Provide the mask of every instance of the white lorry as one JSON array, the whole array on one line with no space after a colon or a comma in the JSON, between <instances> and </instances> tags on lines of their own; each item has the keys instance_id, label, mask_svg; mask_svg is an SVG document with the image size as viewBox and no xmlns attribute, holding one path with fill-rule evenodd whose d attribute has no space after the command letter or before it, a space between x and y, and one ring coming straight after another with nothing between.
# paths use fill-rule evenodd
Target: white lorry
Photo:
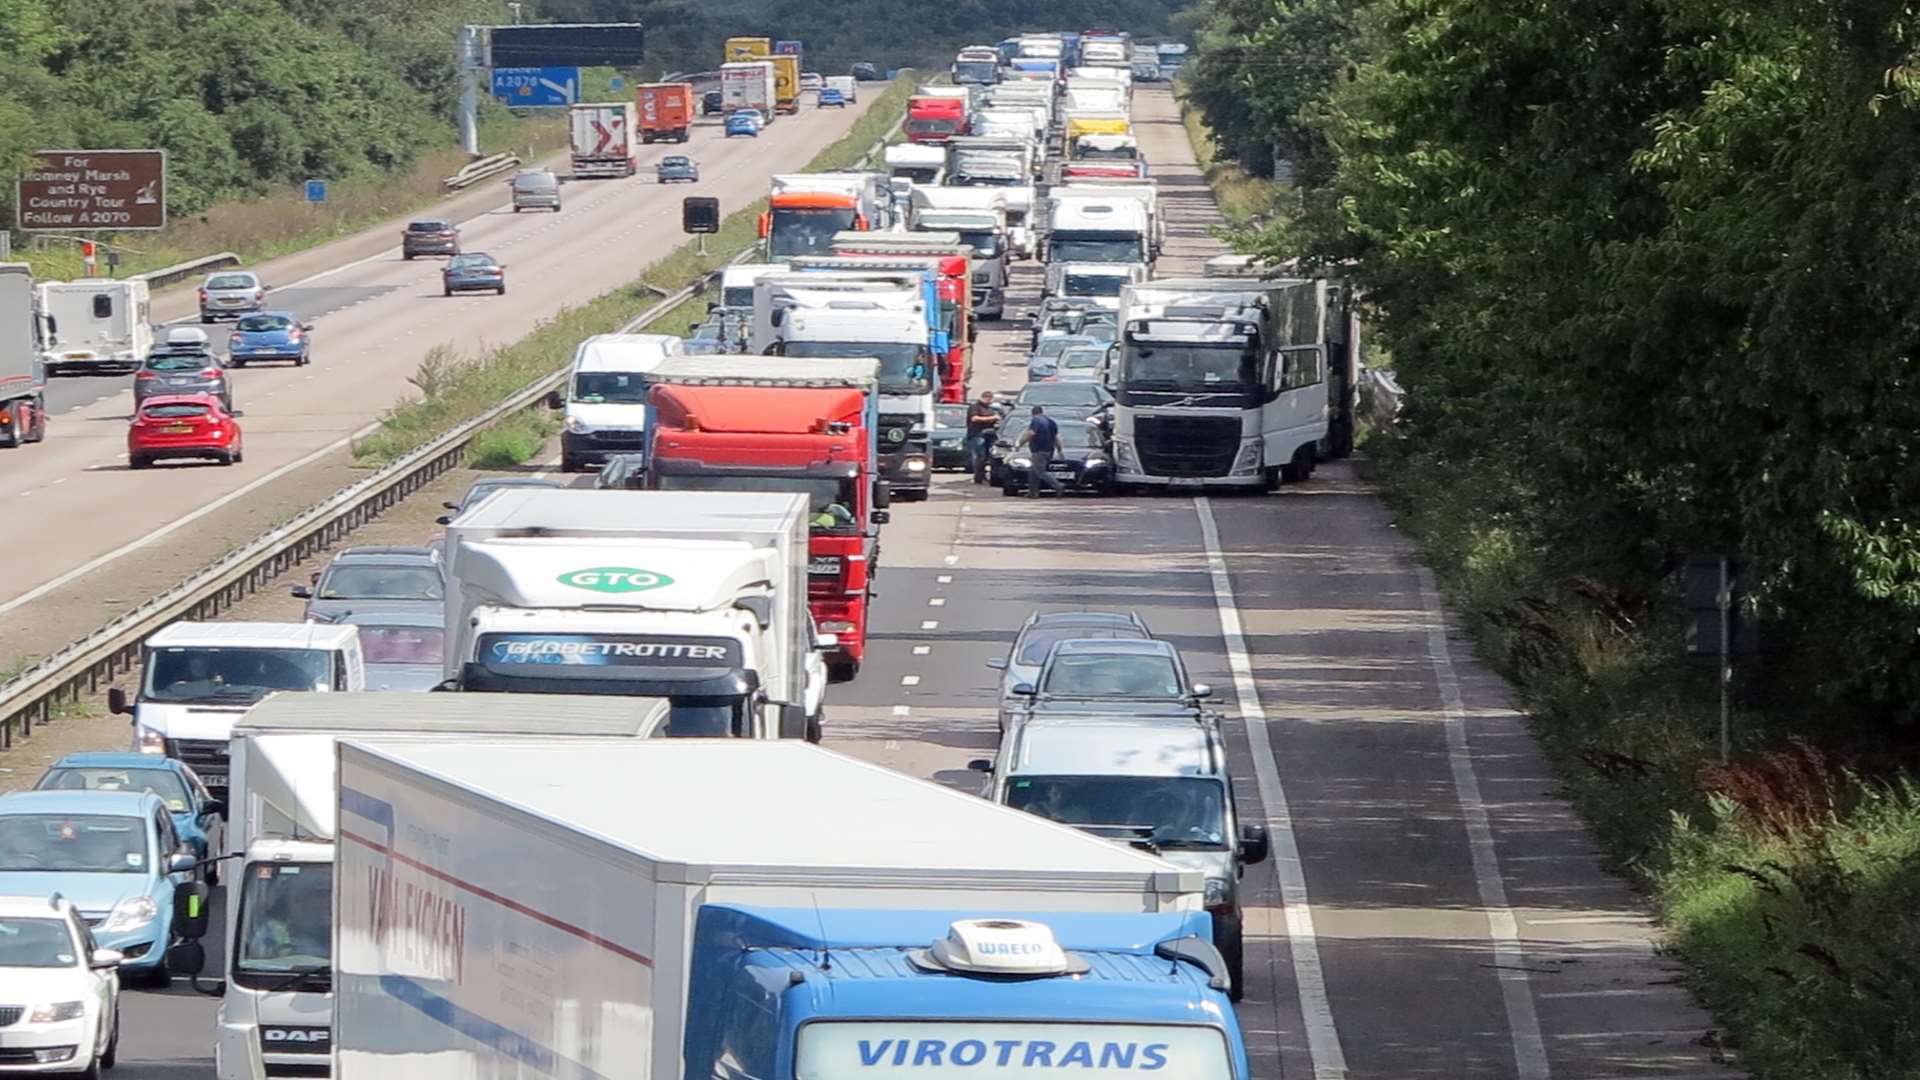
<instances>
[{"instance_id":1,"label":"white lorry","mask_svg":"<svg viewBox=\"0 0 1920 1080\"><path fill-rule=\"evenodd\" d=\"M331 1047L331 900L336 833L335 743L341 739L459 742L486 737L490 742L548 746L567 738L649 738L664 734L669 706L663 699L489 694L275 694L254 707L232 731L227 856L239 862L224 875L224 985L216 1022L215 1060L217 1080L267 1080L274 1077L323 1075Z\"/></svg>"},{"instance_id":2,"label":"white lorry","mask_svg":"<svg viewBox=\"0 0 1920 1080\"><path fill-rule=\"evenodd\" d=\"M908 142L890 145L885 148L883 160L893 178L910 180L915 186L931 186L943 183L947 157L945 148L938 144L920 144Z\"/></svg>"},{"instance_id":3,"label":"white lorry","mask_svg":"<svg viewBox=\"0 0 1920 1080\"><path fill-rule=\"evenodd\" d=\"M1113 442L1117 480L1132 485L1263 488L1308 478L1317 462L1332 416L1328 371L1333 338L1338 332L1327 282L1318 280L1203 277L1158 279L1123 289L1119 313L1120 347L1108 383L1114 395Z\"/></svg>"},{"instance_id":4,"label":"white lorry","mask_svg":"<svg viewBox=\"0 0 1920 1080\"><path fill-rule=\"evenodd\" d=\"M98 279L67 282L45 282L38 286L41 311L52 327L46 348L45 372L48 376L85 373L123 373L135 370L153 346L149 284L141 279L115 280Z\"/></svg>"},{"instance_id":5,"label":"white lorry","mask_svg":"<svg viewBox=\"0 0 1920 1080\"><path fill-rule=\"evenodd\" d=\"M727 62L720 67L721 88L724 113L750 109L760 111L764 123L772 123L775 117L776 93L775 65L769 60Z\"/></svg>"},{"instance_id":6,"label":"white lorry","mask_svg":"<svg viewBox=\"0 0 1920 1080\"><path fill-rule=\"evenodd\" d=\"M1048 195L1048 217L1043 258L1046 262L1099 262L1152 264L1155 250L1152 240L1154 225L1146 204L1137 198L1121 195L1064 193L1064 186L1055 186Z\"/></svg>"},{"instance_id":7,"label":"white lorry","mask_svg":"<svg viewBox=\"0 0 1920 1080\"><path fill-rule=\"evenodd\" d=\"M795 357L873 358L879 362L877 436L880 471L896 499L926 499L931 479L930 434L934 426L934 401L940 389L924 275L905 271L892 275L875 271L854 273L812 272L762 278L756 287L755 328L751 351Z\"/></svg>"},{"instance_id":8,"label":"white lorry","mask_svg":"<svg viewBox=\"0 0 1920 1080\"><path fill-rule=\"evenodd\" d=\"M234 724L257 702L277 691L340 693L366 690L365 664L357 626L340 624L236 622L214 623L178 622L159 630L143 642L141 682L132 701L118 686L109 690L109 710L132 719L132 749L177 758L192 766L210 790L223 794L227 787L229 740Z\"/></svg>"},{"instance_id":9,"label":"white lorry","mask_svg":"<svg viewBox=\"0 0 1920 1080\"><path fill-rule=\"evenodd\" d=\"M633 491L527 488L500 490L453 520L446 530L446 676L459 690L656 696L671 699L674 733L747 738L818 737L824 709L825 651L838 641L815 635L807 603L809 501L800 494Z\"/></svg>"},{"instance_id":10,"label":"white lorry","mask_svg":"<svg viewBox=\"0 0 1920 1080\"><path fill-rule=\"evenodd\" d=\"M827 76L824 81L825 88L838 91L846 102L851 105L858 101L858 81L850 76Z\"/></svg>"},{"instance_id":11,"label":"white lorry","mask_svg":"<svg viewBox=\"0 0 1920 1080\"><path fill-rule=\"evenodd\" d=\"M570 108L571 175L576 178L631 177L637 170L638 121L634 101L576 104Z\"/></svg>"},{"instance_id":12,"label":"white lorry","mask_svg":"<svg viewBox=\"0 0 1920 1080\"><path fill-rule=\"evenodd\" d=\"M1190 1080L1249 1080L1250 1074L1202 896L1203 874L1024 813L812 746L655 741L614 745L516 746L340 743L335 1080L448 1080L486 1077L653 1078L1009 1077L1162 1075Z\"/></svg>"},{"instance_id":13,"label":"white lorry","mask_svg":"<svg viewBox=\"0 0 1920 1080\"><path fill-rule=\"evenodd\" d=\"M971 283L974 314L982 318L1000 318L1004 313L1009 266L1016 240L1008 224L1007 199L999 188L937 187L915 189L911 195L911 226L914 231L957 235L961 242L972 248Z\"/></svg>"},{"instance_id":14,"label":"white lorry","mask_svg":"<svg viewBox=\"0 0 1920 1080\"><path fill-rule=\"evenodd\" d=\"M30 263L0 263L0 447L15 447L44 438L46 429L44 347L46 326L32 278Z\"/></svg>"}]
</instances>

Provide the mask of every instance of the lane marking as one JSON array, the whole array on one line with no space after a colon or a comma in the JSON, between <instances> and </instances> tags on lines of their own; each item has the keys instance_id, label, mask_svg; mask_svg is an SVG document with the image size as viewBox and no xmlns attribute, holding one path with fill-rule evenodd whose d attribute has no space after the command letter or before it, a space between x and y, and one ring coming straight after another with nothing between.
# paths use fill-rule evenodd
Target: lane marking
<instances>
[{"instance_id":1,"label":"lane marking","mask_svg":"<svg viewBox=\"0 0 1920 1080\"><path fill-rule=\"evenodd\" d=\"M931 650L931 646L925 645L920 645L912 647L912 654L918 656L928 655Z\"/></svg>"},{"instance_id":2,"label":"lane marking","mask_svg":"<svg viewBox=\"0 0 1920 1080\"><path fill-rule=\"evenodd\" d=\"M1328 997L1299 848L1266 725L1268 721L1258 693L1226 561L1208 498L1199 495L1193 501L1200 525L1215 602L1241 714L1245 722L1261 799L1267 817L1275 874L1281 893L1285 929L1315 1080L1343 1080L1348 1070Z\"/></svg>"},{"instance_id":3,"label":"lane marking","mask_svg":"<svg viewBox=\"0 0 1920 1080\"><path fill-rule=\"evenodd\" d=\"M921 624L920 629L924 631L934 630L938 628L939 624L939 620L923 620Z\"/></svg>"},{"instance_id":4,"label":"lane marking","mask_svg":"<svg viewBox=\"0 0 1920 1080\"><path fill-rule=\"evenodd\" d=\"M928 600L928 605L934 607L942 607L946 604L946 599L942 597L933 597Z\"/></svg>"},{"instance_id":5,"label":"lane marking","mask_svg":"<svg viewBox=\"0 0 1920 1080\"><path fill-rule=\"evenodd\" d=\"M6 614L127 555L144 548L294 471L338 450L348 447L356 440L376 431L380 425L374 422L252 481L141 537L54 578L17 597L0 604L0 615Z\"/></svg>"},{"instance_id":6,"label":"lane marking","mask_svg":"<svg viewBox=\"0 0 1920 1080\"><path fill-rule=\"evenodd\" d=\"M898 717L904 717L910 715L910 707L905 705L896 705L892 707L892 715Z\"/></svg>"},{"instance_id":7,"label":"lane marking","mask_svg":"<svg viewBox=\"0 0 1920 1080\"><path fill-rule=\"evenodd\" d=\"M1659 988L1607 989L1574 991L1544 992L1536 996L1542 999L1561 999L1595 997L1617 997L1673 995L1677 989L1673 987Z\"/></svg>"},{"instance_id":8,"label":"lane marking","mask_svg":"<svg viewBox=\"0 0 1920 1080\"><path fill-rule=\"evenodd\" d=\"M941 584L951 584L953 580L953 575L941 575L936 577L936 583Z\"/></svg>"},{"instance_id":9,"label":"lane marking","mask_svg":"<svg viewBox=\"0 0 1920 1080\"><path fill-rule=\"evenodd\" d=\"M1509 1023L1517 1080L1546 1080L1551 1074L1533 1000L1517 919L1508 901L1486 805L1483 801L1467 738L1465 705L1448 644L1445 616L1431 570L1419 565L1417 573L1421 601L1426 614L1428 656L1437 681L1444 714L1448 753L1457 799L1461 809L1481 905L1485 909L1494 950L1495 967Z\"/></svg>"},{"instance_id":10,"label":"lane marking","mask_svg":"<svg viewBox=\"0 0 1920 1080\"><path fill-rule=\"evenodd\" d=\"M901 677L901 685L909 687L916 686L920 683L920 676L916 675L906 675Z\"/></svg>"}]
</instances>

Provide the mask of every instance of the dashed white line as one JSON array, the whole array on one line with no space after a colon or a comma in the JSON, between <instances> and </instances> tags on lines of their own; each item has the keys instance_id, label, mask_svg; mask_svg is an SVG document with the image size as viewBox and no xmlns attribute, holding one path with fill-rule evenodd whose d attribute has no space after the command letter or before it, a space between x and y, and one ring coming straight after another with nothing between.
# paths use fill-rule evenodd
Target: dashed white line
<instances>
[{"instance_id":1,"label":"dashed white line","mask_svg":"<svg viewBox=\"0 0 1920 1080\"><path fill-rule=\"evenodd\" d=\"M1261 800L1268 820L1275 873L1280 888L1285 930L1315 1080L1342 1080L1348 1072L1327 992L1299 847L1292 827L1291 814L1267 732L1267 719L1258 692L1227 565L1208 498L1194 498L1222 634L1248 738Z\"/></svg>"},{"instance_id":2,"label":"dashed white line","mask_svg":"<svg viewBox=\"0 0 1920 1080\"><path fill-rule=\"evenodd\" d=\"M938 620L923 620L921 624L920 629L924 631L933 630L937 629L940 625Z\"/></svg>"},{"instance_id":3,"label":"dashed white line","mask_svg":"<svg viewBox=\"0 0 1920 1080\"><path fill-rule=\"evenodd\" d=\"M928 600L928 605L934 607L942 607L946 604L946 599L942 597L933 597Z\"/></svg>"},{"instance_id":4,"label":"dashed white line","mask_svg":"<svg viewBox=\"0 0 1920 1080\"><path fill-rule=\"evenodd\" d=\"M906 675L901 677L901 685L910 687L917 686L920 682L920 676L916 675Z\"/></svg>"},{"instance_id":5,"label":"dashed white line","mask_svg":"<svg viewBox=\"0 0 1920 1080\"><path fill-rule=\"evenodd\" d=\"M919 645L912 648L912 654L918 656L928 655L931 650L931 646L925 645Z\"/></svg>"},{"instance_id":6,"label":"dashed white line","mask_svg":"<svg viewBox=\"0 0 1920 1080\"><path fill-rule=\"evenodd\" d=\"M906 705L896 705L892 707L892 715L899 717L904 717L910 715L910 707Z\"/></svg>"},{"instance_id":7,"label":"dashed white line","mask_svg":"<svg viewBox=\"0 0 1920 1080\"><path fill-rule=\"evenodd\" d=\"M953 580L953 575L941 575L936 577L936 583L941 584L951 584Z\"/></svg>"}]
</instances>

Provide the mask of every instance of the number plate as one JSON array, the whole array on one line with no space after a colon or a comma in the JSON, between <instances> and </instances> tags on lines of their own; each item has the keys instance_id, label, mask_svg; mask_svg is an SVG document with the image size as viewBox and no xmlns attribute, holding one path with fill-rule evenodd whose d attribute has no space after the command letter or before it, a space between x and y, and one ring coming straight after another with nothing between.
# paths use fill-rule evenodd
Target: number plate
<instances>
[{"instance_id":1,"label":"number plate","mask_svg":"<svg viewBox=\"0 0 1920 1080\"><path fill-rule=\"evenodd\" d=\"M811 558L809 564L809 573L813 575L830 576L837 576L841 570L841 558L837 556L821 556Z\"/></svg>"},{"instance_id":2,"label":"number plate","mask_svg":"<svg viewBox=\"0 0 1920 1080\"><path fill-rule=\"evenodd\" d=\"M203 784L210 789L225 789L228 785L227 777L218 775L208 775L201 772L200 777Z\"/></svg>"},{"instance_id":3,"label":"number plate","mask_svg":"<svg viewBox=\"0 0 1920 1080\"><path fill-rule=\"evenodd\" d=\"M1055 461L1049 464L1049 470L1056 472L1073 472L1073 467L1072 463L1064 461Z\"/></svg>"},{"instance_id":4,"label":"number plate","mask_svg":"<svg viewBox=\"0 0 1920 1080\"><path fill-rule=\"evenodd\" d=\"M161 428L161 432L167 434L187 434L193 431L192 426L179 425Z\"/></svg>"}]
</instances>

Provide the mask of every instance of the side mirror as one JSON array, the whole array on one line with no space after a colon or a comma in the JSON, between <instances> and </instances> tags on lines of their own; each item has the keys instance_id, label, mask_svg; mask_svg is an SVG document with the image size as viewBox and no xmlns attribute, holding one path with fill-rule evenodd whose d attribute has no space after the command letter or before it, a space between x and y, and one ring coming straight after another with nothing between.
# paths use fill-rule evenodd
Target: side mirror
<instances>
[{"instance_id":1,"label":"side mirror","mask_svg":"<svg viewBox=\"0 0 1920 1080\"><path fill-rule=\"evenodd\" d=\"M758 216L757 228L759 238L766 239L770 234L771 215L770 212L764 212Z\"/></svg>"},{"instance_id":2,"label":"side mirror","mask_svg":"<svg viewBox=\"0 0 1920 1080\"><path fill-rule=\"evenodd\" d=\"M688 323L688 330L690 333L697 332L703 324L699 322Z\"/></svg>"},{"instance_id":3,"label":"side mirror","mask_svg":"<svg viewBox=\"0 0 1920 1080\"><path fill-rule=\"evenodd\" d=\"M1194 683L1191 688L1192 697L1196 699L1205 699L1212 696L1213 689L1209 684L1201 683Z\"/></svg>"},{"instance_id":4,"label":"side mirror","mask_svg":"<svg viewBox=\"0 0 1920 1080\"><path fill-rule=\"evenodd\" d=\"M565 400L557 389L548 393L545 399L545 403L550 410L563 410L565 407Z\"/></svg>"},{"instance_id":5,"label":"side mirror","mask_svg":"<svg viewBox=\"0 0 1920 1080\"><path fill-rule=\"evenodd\" d=\"M872 524L879 525L885 525L891 522L891 515L889 510L876 509L870 512L870 520Z\"/></svg>"},{"instance_id":6,"label":"side mirror","mask_svg":"<svg viewBox=\"0 0 1920 1080\"><path fill-rule=\"evenodd\" d=\"M816 635L815 646L816 650L823 651L838 648L840 644L840 636L835 633L821 633Z\"/></svg>"},{"instance_id":7,"label":"side mirror","mask_svg":"<svg viewBox=\"0 0 1920 1080\"><path fill-rule=\"evenodd\" d=\"M314 329L313 325L309 323L304 323L300 325L303 332L312 332Z\"/></svg>"},{"instance_id":8,"label":"side mirror","mask_svg":"<svg viewBox=\"0 0 1920 1080\"><path fill-rule=\"evenodd\" d=\"M993 763L991 759L972 759L967 764L967 770L984 773L991 773L993 770Z\"/></svg>"},{"instance_id":9,"label":"side mirror","mask_svg":"<svg viewBox=\"0 0 1920 1080\"><path fill-rule=\"evenodd\" d=\"M175 937L188 941L197 941L206 936L210 923L209 900L211 893L210 887L203 881L183 882L175 887L172 923L172 931Z\"/></svg>"},{"instance_id":10,"label":"side mirror","mask_svg":"<svg viewBox=\"0 0 1920 1080\"><path fill-rule=\"evenodd\" d=\"M1011 689L1011 693L1016 696L1027 697L1031 697L1036 696L1037 692L1036 687L1031 682L1022 682L1014 685Z\"/></svg>"},{"instance_id":11,"label":"side mirror","mask_svg":"<svg viewBox=\"0 0 1920 1080\"><path fill-rule=\"evenodd\" d=\"M873 495L874 507L882 509L890 507L891 499L891 485L885 482L881 482L876 485Z\"/></svg>"},{"instance_id":12,"label":"side mirror","mask_svg":"<svg viewBox=\"0 0 1920 1080\"><path fill-rule=\"evenodd\" d=\"M309 586L296 584L290 587L290 594L295 598L308 599L312 599L312 591Z\"/></svg>"},{"instance_id":13,"label":"side mirror","mask_svg":"<svg viewBox=\"0 0 1920 1080\"><path fill-rule=\"evenodd\" d=\"M216 815L224 818L229 810L226 801L217 798L208 800L201 805L200 815Z\"/></svg>"},{"instance_id":14,"label":"side mirror","mask_svg":"<svg viewBox=\"0 0 1920 1080\"><path fill-rule=\"evenodd\" d=\"M1003 671L1007 669L1008 665L1007 657L993 657L985 661L985 665L990 669Z\"/></svg>"},{"instance_id":15,"label":"side mirror","mask_svg":"<svg viewBox=\"0 0 1920 1080\"><path fill-rule=\"evenodd\" d=\"M460 504L450 501L446 501L442 504L445 509L453 511L457 511L461 509Z\"/></svg>"},{"instance_id":16,"label":"side mirror","mask_svg":"<svg viewBox=\"0 0 1920 1080\"><path fill-rule=\"evenodd\" d=\"M1240 827L1238 858L1243 863L1249 865L1262 863L1268 858L1270 851L1270 840L1266 826L1261 824L1245 824Z\"/></svg>"},{"instance_id":17,"label":"side mirror","mask_svg":"<svg viewBox=\"0 0 1920 1080\"><path fill-rule=\"evenodd\" d=\"M234 418L244 418L246 414L243 410L234 409L228 414Z\"/></svg>"},{"instance_id":18,"label":"side mirror","mask_svg":"<svg viewBox=\"0 0 1920 1080\"><path fill-rule=\"evenodd\" d=\"M89 967L94 970L110 970L118 966L124 959L124 955L121 951L114 949L100 948L94 950L89 959Z\"/></svg>"},{"instance_id":19,"label":"side mirror","mask_svg":"<svg viewBox=\"0 0 1920 1080\"><path fill-rule=\"evenodd\" d=\"M195 855L189 851L180 851L169 855L166 861L166 872L171 873L177 873L188 872L194 869L198 861Z\"/></svg>"},{"instance_id":20,"label":"side mirror","mask_svg":"<svg viewBox=\"0 0 1920 1080\"><path fill-rule=\"evenodd\" d=\"M436 524L444 526L450 525L453 519L452 515L440 515L435 520Z\"/></svg>"},{"instance_id":21,"label":"side mirror","mask_svg":"<svg viewBox=\"0 0 1920 1080\"><path fill-rule=\"evenodd\" d=\"M109 689L107 700L110 713L118 715L132 715L133 711L124 688L114 687Z\"/></svg>"},{"instance_id":22,"label":"side mirror","mask_svg":"<svg viewBox=\"0 0 1920 1080\"><path fill-rule=\"evenodd\" d=\"M198 939L177 942L167 950L164 962L169 974L195 976L204 969L206 960L204 947Z\"/></svg>"}]
</instances>

